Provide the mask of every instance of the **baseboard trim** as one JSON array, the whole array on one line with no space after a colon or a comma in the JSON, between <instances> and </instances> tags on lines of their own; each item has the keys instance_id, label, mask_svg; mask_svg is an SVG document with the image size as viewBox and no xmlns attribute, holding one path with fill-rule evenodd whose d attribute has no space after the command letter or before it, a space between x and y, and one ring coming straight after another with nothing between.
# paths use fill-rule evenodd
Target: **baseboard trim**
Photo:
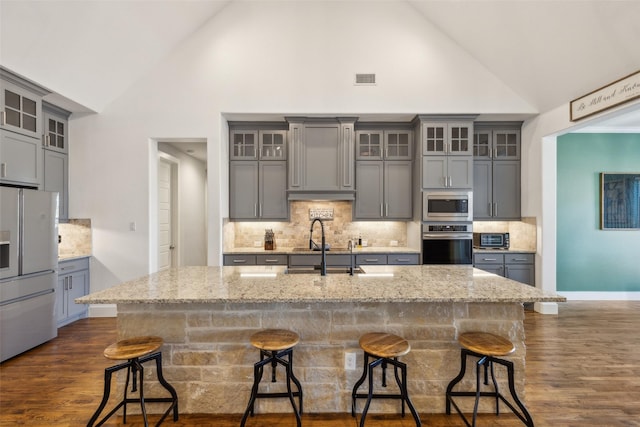
<instances>
[{"instance_id":1,"label":"baseboard trim","mask_svg":"<svg viewBox=\"0 0 640 427\"><path fill-rule=\"evenodd\" d=\"M117 305L113 304L102 304L98 305L89 305L89 317L117 317Z\"/></svg>"},{"instance_id":2,"label":"baseboard trim","mask_svg":"<svg viewBox=\"0 0 640 427\"><path fill-rule=\"evenodd\" d=\"M571 292L557 291L558 294L566 297L568 301L578 301L582 300L589 301L596 301L600 300L605 301L640 301L640 292Z\"/></svg>"}]
</instances>

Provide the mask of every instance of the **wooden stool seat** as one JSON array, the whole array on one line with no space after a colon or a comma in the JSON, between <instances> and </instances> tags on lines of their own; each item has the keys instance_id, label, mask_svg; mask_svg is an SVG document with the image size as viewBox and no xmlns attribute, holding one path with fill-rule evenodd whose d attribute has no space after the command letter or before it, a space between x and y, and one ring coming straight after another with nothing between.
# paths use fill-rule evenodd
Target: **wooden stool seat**
<instances>
[{"instance_id":1,"label":"wooden stool seat","mask_svg":"<svg viewBox=\"0 0 640 427\"><path fill-rule=\"evenodd\" d=\"M270 351L276 351L283 350L294 347L299 341L299 335L293 331L280 329L266 329L255 333L251 336L250 341L253 346L261 350Z\"/></svg>"},{"instance_id":2,"label":"wooden stool seat","mask_svg":"<svg viewBox=\"0 0 640 427\"><path fill-rule=\"evenodd\" d=\"M109 359L114 360L127 360L144 356L153 352L160 348L163 344L163 339L156 336L141 336L122 340L108 346L104 351L104 356Z\"/></svg>"},{"instance_id":3,"label":"wooden stool seat","mask_svg":"<svg viewBox=\"0 0 640 427\"><path fill-rule=\"evenodd\" d=\"M100 426L121 408L123 408L123 424L126 424L127 416L127 404L139 403L145 426L149 425L146 410L146 403L171 403L155 426L159 426L173 410L173 422L178 421L178 397L176 391L164 378L162 370L162 354L159 350L163 343L163 339L156 336L141 336L121 340L108 346L104 351L104 356L109 359L123 361L117 365L109 367L105 369L103 398L97 409L88 423L86 427ZM147 397L144 393L144 363L155 362L155 369L158 382L170 395L170 397ZM114 406L99 422L98 419L109 401L111 390L112 375L121 370L127 370L124 388L124 395L121 401ZM128 397L129 380L132 380L131 393L139 392L137 397Z\"/></svg>"},{"instance_id":4,"label":"wooden stool seat","mask_svg":"<svg viewBox=\"0 0 640 427\"><path fill-rule=\"evenodd\" d=\"M468 332L460 335L458 341L461 346L476 353L489 356L505 356L515 352L515 347L511 341L503 337L494 334L482 332Z\"/></svg>"},{"instance_id":5,"label":"wooden stool seat","mask_svg":"<svg viewBox=\"0 0 640 427\"><path fill-rule=\"evenodd\" d=\"M409 353L411 348L409 342L403 338L394 334L378 332L372 332L364 335L360 338L359 343L360 347L366 352L377 357L388 358L400 357Z\"/></svg>"},{"instance_id":6,"label":"wooden stool seat","mask_svg":"<svg viewBox=\"0 0 640 427\"><path fill-rule=\"evenodd\" d=\"M254 415L254 406L257 398L288 398L290 402L296 419L297 427L301 427L301 414L303 410L303 394L301 385L293 372L293 347L297 345L300 339L299 335L293 331L281 329L264 329L253 334L250 338L251 344L260 351L260 360L254 364L254 381L248 403L239 426L244 427L248 417ZM259 385L263 376L264 368L271 364L271 382L276 383L276 365L281 365L285 370L286 377L285 382L287 392L269 391L259 392ZM298 390L293 392L291 382ZM298 397L298 406L295 402L294 397Z\"/></svg>"},{"instance_id":7,"label":"wooden stool seat","mask_svg":"<svg viewBox=\"0 0 640 427\"><path fill-rule=\"evenodd\" d=\"M409 408L417 427L421 427L421 421L408 395L407 378L407 367L405 363L399 361L398 357L408 354L411 349L409 342L400 336L384 332L371 332L360 336L359 344L364 353L364 362L362 375L355 384L352 393L352 416L356 418L356 405L357 399L366 399L359 425L361 427L365 427L365 421L372 399L397 399L401 401L401 416L405 417L405 403ZM373 380L374 368L380 366L382 373L381 387L387 388L386 371L388 365L391 365L398 390L396 393L390 392L382 393L374 392L374 384ZM366 393L358 393L359 388L368 378L368 389Z\"/></svg>"},{"instance_id":8,"label":"wooden stool seat","mask_svg":"<svg viewBox=\"0 0 640 427\"><path fill-rule=\"evenodd\" d=\"M446 413L451 415L451 406L457 411L467 427L475 427L478 413L480 397L490 397L494 399L496 416L500 414L500 402L502 402L528 427L534 427L533 419L517 395L515 387L515 381L514 362L498 357L509 355L515 351L515 346L510 340L494 334L474 331L460 334L458 340L461 347L461 366L459 374L448 384L446 391ZM474 391L454 391L454 387L465 378L467 358L475 359L475 377L476 382ZM495 364L503 366L507 369L507 381L512 400L515 404L506 399L499 389L494 370ZM475 397L471 423L454 400L454 397ZM489 386L489 377L493 387L493 391L482 391L481 377L484 377L484 385ZM484 367L484 376L480 371Z\"/></svg>"}]
</instances>

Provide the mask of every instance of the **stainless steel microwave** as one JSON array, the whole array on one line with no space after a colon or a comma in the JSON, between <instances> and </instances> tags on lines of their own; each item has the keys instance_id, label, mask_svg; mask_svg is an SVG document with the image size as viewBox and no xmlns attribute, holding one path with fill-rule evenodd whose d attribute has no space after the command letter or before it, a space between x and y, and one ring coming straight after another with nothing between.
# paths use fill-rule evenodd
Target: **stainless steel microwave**
<instances>
[{"instance_id":1,"label":"stainless steel microwave","mask_svg":"<svg viewBox=\"0 0 640 427\"><path fill-rule=\"evenodd\" d=\"M486 233L480 232L478 233L473 233L473 243L474 247L481 248L490 248L505 249L509 249L510 243L509 233Z\"/></svg>"},{"instance_id":2,"label":"stainless steel microwave","mask_svg":"<svg viewBox=\"0 0 640 427\"><path fill-rule=\"evenodd\" d=\"M473 198L472 191L431 191L423 193L423 221L449 221L464 222L473 220Z\"/></svg>"}]
</instances>

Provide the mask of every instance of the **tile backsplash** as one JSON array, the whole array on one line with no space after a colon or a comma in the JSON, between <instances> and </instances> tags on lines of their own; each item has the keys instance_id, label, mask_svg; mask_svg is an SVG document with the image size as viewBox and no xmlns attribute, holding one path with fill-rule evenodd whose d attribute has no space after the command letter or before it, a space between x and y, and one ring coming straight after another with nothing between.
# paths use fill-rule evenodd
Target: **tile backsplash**
<instances>
[{"instance_id":1,"label":"tile backsplash","mask_svg":"<svg viewBox=\"0 0 640 427\"><path fill-rule=\"evenodd\" d=\"M88 256L92 254L91 219L71 219L66 223L60 223L58 231L61 239L58 248L59 257Z\"/></svg>"},{"instance_id":2,"label":"tile backsplash","mask_svg":"<svg viewBox=\"0 0 640 427\"><path fill-rule=\"evenodd\" d=\"M397 221L352 221L352 203L347 201L332 202L314 201L295 201L290 203L290 222L226 222L224 226L224 250L231 250L235 248L255 247L255 242L260 242L261 247L264 240L265 229L273 229L277 247L285 248L308 247L309 242L310 216L310 209L333 209L333 220L324 220L326 242L335 247L346 247L349 239L360 237L367 242L367 246L382 247L387 247L391 245L391 241L397 241L399 246L407 246L407 227L405 222ZM321 238L320 225L316 224L314 228L313 237L318 244Z\"/></svg>"},{"instance_id":3,"label":"tile backsplash","mask_svg":"<svg viewBox=\"0 0 640 427\"><path fill-rule=\"evenodd\" d=\"M502 233L506 232L510 233L510 250L517 250L536 251L537 241L537 229L535 217L523 217L521 221L477 221L473 223L474 232L495 232Z\"/></svg>"}]
</instances>

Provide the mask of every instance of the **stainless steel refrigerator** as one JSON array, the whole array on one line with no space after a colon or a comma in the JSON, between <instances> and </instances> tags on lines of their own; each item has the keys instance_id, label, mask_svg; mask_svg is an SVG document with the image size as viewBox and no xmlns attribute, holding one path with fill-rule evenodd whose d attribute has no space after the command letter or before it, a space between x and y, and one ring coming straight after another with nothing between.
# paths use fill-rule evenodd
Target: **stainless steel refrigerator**
<instances>
[{"instance_id":1,"label":"stainless steel refrigerator","mask_svg":"<svg viewBox=\"0 0 640 427\"><path fill-rule=\"evenodd\" d=\"M20 188L0 187L0 361L3 361L45 342L57 336L57 330L55 316L55 289L57 278L58 193L54 193Z\"/></svg>"}]
</instances>

